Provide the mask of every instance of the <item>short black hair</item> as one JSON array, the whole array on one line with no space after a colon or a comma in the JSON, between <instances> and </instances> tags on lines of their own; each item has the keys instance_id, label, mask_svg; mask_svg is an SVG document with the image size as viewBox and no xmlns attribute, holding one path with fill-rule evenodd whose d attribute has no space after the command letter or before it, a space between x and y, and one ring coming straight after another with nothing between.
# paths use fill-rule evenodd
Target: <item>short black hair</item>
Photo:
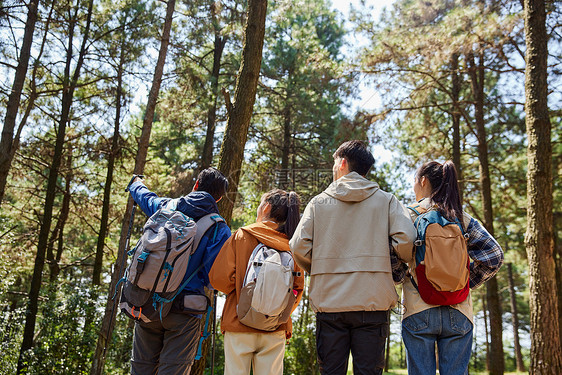
<instances>
[{"instance_id":1,"label":"short black hair","mask_svg":"<svg viewBox=\"0 0 562 375\"><path fill-rule=\"evenodd\" d=\"M374 164L374 158L372 154L368 149L366 144L364 142L357 140L351 140L340 145L333 155L334 159L338 158L338 157L346 159L349 165L350 172L356 172L363 176L366 175Z\"/></svg>"},{"instance_id":2,"label":"short black hair","mask_svg":"<svg viewBox=\"0 0 562 375\"><path fill-rule=\"evenodd\" d=\"M220 199L226 192L228 188L228 180L220 171L213 167L209 167L200 172L197 178L198 183L199 181L198 191L203 191L208 193L216 200Z\"/></svg>"}]
</instances>

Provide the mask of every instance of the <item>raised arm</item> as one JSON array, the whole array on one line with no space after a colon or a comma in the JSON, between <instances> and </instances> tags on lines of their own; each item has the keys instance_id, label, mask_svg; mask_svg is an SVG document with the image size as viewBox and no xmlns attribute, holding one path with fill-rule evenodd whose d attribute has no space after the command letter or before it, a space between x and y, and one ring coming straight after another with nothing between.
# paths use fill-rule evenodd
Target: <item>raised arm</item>
<instances>
[{"instance_id":1,"label":"raised arm","mask_svg":"<svg viewBox=\"0 0 562 375\"><path fill-rule=\"evenodd\" d=\"M171 198L161 198L147 188L141 179L136 178L133 183L129 187L129 191L131 195L134 200L145 214L150 217L161 207L161 205L166 203Z\"/></svg>"}]
</instances>

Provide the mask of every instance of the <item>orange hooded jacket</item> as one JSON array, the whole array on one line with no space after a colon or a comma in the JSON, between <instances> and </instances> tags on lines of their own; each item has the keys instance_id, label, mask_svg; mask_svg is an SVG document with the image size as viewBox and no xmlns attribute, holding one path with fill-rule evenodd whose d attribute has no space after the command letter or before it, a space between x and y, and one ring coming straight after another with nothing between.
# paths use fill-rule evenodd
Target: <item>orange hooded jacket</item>
<instances>
[{"instance_id":1,"label":"orange hooded jacket","mask_svg":"<svg viewBox=\"0 0 562 375\"><path fill-rule=\"evenodd\" d=\"M255 247L260 243L277 250L290 252L289 241L286 235L276 230L277 224L272 222L258 222L239 229L226 241L214 262L209 274L209 278L212 286L227 295L222 315L221 326L221 331L238 332L269 333L246 326L239 321L236 310L249 259ZM302 296L304 284L304 277L301 270L295 263L295 272L300 272L299 276L294 277L293 289L297 291L297 297L292 311L298 306ZM281 325L275 331L285 331L288 339L292 334L292 323L290 318L287 323Z\"/></svg>"}]
</instances>

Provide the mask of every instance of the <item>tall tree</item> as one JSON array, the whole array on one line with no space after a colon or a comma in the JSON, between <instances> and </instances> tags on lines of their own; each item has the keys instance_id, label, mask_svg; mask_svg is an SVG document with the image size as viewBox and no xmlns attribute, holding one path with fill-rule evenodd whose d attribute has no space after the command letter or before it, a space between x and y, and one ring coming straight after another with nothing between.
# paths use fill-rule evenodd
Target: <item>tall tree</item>
<instances>
[{"instance_id":1,"label":"tall tree","mask_svg":"<svg viewBox=\"0 0 562 375\"><path fill-rule=\"evenodd\" d=\"M558 295L558 302L559 322L562 322L562 238L558 234L555 238L555 249L554 253L555 263L555 269L557 285ZM555 233L562 233L562 212L557 212L557 215L555 216L554 223ZM562 323L560 323L560 337L562 342ZM559 170L562 170L560 167Z\"/></svg>"},{"instance_id":2,"label":"tall tree","mask_svg":"<svg viewBox=\"0 0 562 375\"><path fill-rule=\"evenodd\" d=\"M461 86L459 80L459 56L456 52L451 55L450 69L451 67L451 91L452 107L451 111L452 123L452 159L456 167L459 181L459 185L461 197L461 203L462 201L463 183L461 157L461 137L460 124L461 114L459 108L459 101Z\"/></svg>"},{"instance_id":3,"label":"tall tree","mask_svg":"<svg viewBox=\"0 0 562 375\"><path fill-rule=\"evenodd\" d=\"M514 343L514 347L517 371L522 372L526 371L522 356L519 335L519 321L517 303L514 283L513 272L513 267L512 263L507 263L508 276L510 295L510 301L512 320Z\"/></svg>"},{"instance_id":4,"label":"tall tree","mask_svg":"<svg viewBox=\"0 0 562 375\"><path fill-rule=\"evenodd\" d=\"M235 89L234 102L231 102L229 95L225 92L228 119L224 135L219 158L219 169L228 179L229 185L226 197L220 201L220 211L225 220L230 223L240 177L240 171L244 156L244 150L256 95L261 63L265 31L265 24L267 9L267 0L249 0L247 20L244 33L244 44L241 63Z\"/></svg>"},{"instance_id":5,"label":"tall tree","mask_svg":"<svg viewBox=\"0 0 562 375\"><path fill-rule=\"evenodd\" d=\"M13 156L14 129L15 129L17 115L23 88L28 68L34 31L38 12L39 0L31 0L28 5L28 9L27 20L25 26L23 39L17 66L12 87L7 104L6 113L0 141L0 206L2 203L7 181L7 177L12 164Z\"/></svg>"},{"instance_id":6,"label":"tall tree","mask_svg":"<svg viewBox=\"0 0 562 375\"><path fill-rule=\"evenodd\" d=\"M108 154L107 169L107 173L104 188L104 193L102 207L102 212L98 237L92 279L93 285L101 285L101 276L103 261L103 256L105 244L105 240L109 218L109 212L111 196L111 188L113 181L113 177L115 160L119 151L120 127L123 90L123 77L125 49L124 43L122 43L118 67L117 68L117 84L115 98L115 111L114 130L111 144L111 148Z\"/></svg>"},{"instance_id":7,"label":"tall tree","mask_svg":"<svg viewBox=\"0 0 562 375\"><path fill-rule=\"evenodd\" d=\"M245 20L246 4L243 0L197 0L182 4L186 8L177 10L186 16L178 20L178 34L171 51L175 64L173 70L176 77L162 99L162 108L166 109L159 114L159 121L164 128L169 127L166 134L154 133L155 146L162 141L168 150L179 144L184 147L171 152L158 152L156 156L171 165L170 173L175 179L172 194L185 194L190 191L195 181L195 177L200 170L210 166L213 162L216 146L216 139L215 135L218 124L224 123L226 111L221 105L220 88L234 84L242 48L243 28ZM188 148L198 153L185 152Z\"/></svg>"},{"instance_id":8,"label":"tall tree","mask_svg":"<svg viewBox=\"0 0 562 375\"><path fill-rule=\"evenodd\" d=\"M52 218L52 213L57 187L57 183L63 150L66 128L69 118L74 94L87 51L93 8L93 0L89 0L86 16L86 23L77 62L72 77L70 73L72 57L74 26L69 31L69 36L64 79L61 114L58 122L56 143L52 163L50 167L42 222L39 237L32 281L30 289L28 306L26 312L26 320L18 364L17 373L27 373L25 357L26 351L32 347L38 308L39 294L42 281L42 273L45 261L45 253L47 248Z\"/></svg>"},{"instance_id":9,"label":"tall tree","mask_svg":"<svg viewBox=\"0 0 562 375\"><path fill-rule=\"evenodd\" d=\"M213 60L210 78L211 78L211 102L209 105L207 116L207 127L200 168L205 169L211 165L213 156L213 150L217 112L217 106L219 91L219 80L222 56L226 43L228 39L226 35L222 35L217 14L217 3L213 3L210 7L214 37Z\"/></svg>"},{"instance_id":10,"label":"tall tree","mask_svg":"<svg viewBox=\"0 0 562 375\"><path fill-rule=\"evenodd\" d=\"M121 226L121 235L119 243L119 247L109 287L107 302L104 315L98 335L98 339L90 373L93 375L101 375L103 372L107 351L113 331L116 317L118 300L113 298L117 284L122 275L124 262L127 232L128 224L133 206L133 200L129 196L126 212L123 218ZM175 0L168 0L166 10L166 14L161 37L158 59L156 65L151 88L149 93L147 105L141 133L138 143L138 150L136 156L133 174L142 174L145 166L153 120L163 75L167 52L170 40L170 35L175 5Z\"/></svg>"},{"instance_id":11,"label":"tall tree","mask_svg":"<svg viewBox=\"0 0 562 375\"><path fill-rule=\"evenodd\" d=\"M103 47L99 54L110 54L109 59L114 60L110 64L116 79L114 90L114 100L115 116L113 122L113 134L111 138L111 144L107 153L107 172L104 187L102 210L98 235L92 280L94 285L101 285L101 276L103 265L103 257L108 227L112 187L115 164L121 148L120 142L121 136L120 129L122 118L122 111L127 93L124 84L126 69L132 65L142 53L144 46L140 42L144 37L142 29L146 27L143 17L147 12L143 2L124 2L122 8L116 11L117 27L113 32L107 31L111 36L105 45L110 53ZM117 39L115 42L115 35L118 35Z\"/></svg>"},{"instance_id":12,"label":"tall tree","mask_svg":"<svg viewBox=\"0 0 562 375\"><path fill-rule=\"evenodd\" d=\"M350 136L344 129L348 124L355 131L365 128L344 118L343 111L345 100L352 91L351 81L354 74L344 74L345 66L341 49L344 42L344 31L338 18L338 13L325 1L297 0L290 4L281 2L270 3L263 55L261 83L258 88L258 100L249 133L253 146L247 153L248 163L241 183L244 187L243 201L236 207L243 207L244 214L238 216L237 221L241 223L254 216L255 209L254 204L263 190L274 186L298 191L304 203L325 188L325 179L319 177L329 168L334 145L342 137ZM367 136L358 136L363 140Z\"/></svg>"},{"instance_id":13,"label":"tall tree","mask_svg":"<svg viewBox=\"0 0 562 375\"><path fill-rule=\"evenodd\" d=\"M488 148L488 137L485 124L484 115L484 108L485 96L484 91L485 83L484 56L481 52L477 63L475 59L474 55L471 51L467 57L469 67L468 69L471 82L472 91L474 102L475 121L476 133L478 141L479 179L482 204L483 210L484 226L493 237L494 235L494 222ZM502 375L504 372L504 359L502 335L503 330L502 325L502 315L501 304L499 299L497 278L494 277L486 283L487 293L487 303L490 315L490 353L489 370L491 375Z\"/></svg>"},{"instance_id":14,"label":"tall tree","mask_svg":"<svg viewBox=\"0 0 562 375\"><path fill-rule=\"evenodd\" d=\"M531 319L531 355L530 374L562 374L562 357L558 313L558 307L554 258L553 257L554 247L552 205L553 201L552 190L552 162L551 127L548 108L547 63L548 57L545 0L524 0L525 22L526 63L525 74L525 106L528 143L527 154L528 161L527 172L527 229L525 240L529 266L529 275Z\"/></svg>"},{"instance_id":15,"label":"tall tree","mask_svg":"<svg viewBox=\"0 0 562 375\"><path fill-rule=\"evenodd\" d=\"M120 55L117 76L117 85L115 97L115 111L114 130L111 144L111 148L108 154L107 169L107 173L104 188L104 193L102 207L102 211L94 264L92 279L93 285L101 285L101 275L103 263L103 256L105 244L105 239L108 228L110 202L111 196L111 188L113 181L113 177L115 160L119 151L120 126L123 91L123 74L125 47L123 42Z\"/></svg>"},{"instance_id":16,"label":"tall tree","mask_svg":"<svg viewBox=\"0 0 562 375\"><path fill-rule=\"evenodd\" d=\"M52 232L48 245L46 255L50 271L50 281L52 282L56 280L60 271L60 263L62 256L64 245L64 229L69 216L71 199L71 194L70 190L73 177L72 168L72 149L69 148L66 163L66 174L64 178L65 182L63 198L59 215L55 227ZM55 254L54 247L55 241L57 244L57 250Z\"/></svg>"}]
</instances>

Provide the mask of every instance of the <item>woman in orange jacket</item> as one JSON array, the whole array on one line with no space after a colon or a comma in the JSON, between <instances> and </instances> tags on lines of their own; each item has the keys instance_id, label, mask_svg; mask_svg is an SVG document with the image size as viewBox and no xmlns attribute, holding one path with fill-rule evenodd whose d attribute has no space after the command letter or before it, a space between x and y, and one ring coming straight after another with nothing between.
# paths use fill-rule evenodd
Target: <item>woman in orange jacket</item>
<instances>
[{"instance_id":1,"label":"woman in orange jacket","mask_svg":"<svg viewBox=\"0 0 562 375\"><path fill-rule=\"evenodd\" d=\"M225 365L225 375L248 375L252 366L254 375L274 374L283 375L283 361L286 339L290 338L292 333L292 323L290 318L273 331L263 331L248 326L241 323L237 314L237 309L249 259L256 247L261 244L281 252L290 252L289 241L300 219L299 212L300 201L297 193L276 189L263 194L257 213L256 223L238 229L223 246L213 265L209 274L210 281L213 287L227 294L222 316L221 329L224 335ZM291 312L297 307L303 293L304 277L295 263L293 286L293 292L296 297Z\"/></svg>"}]
</instances>

